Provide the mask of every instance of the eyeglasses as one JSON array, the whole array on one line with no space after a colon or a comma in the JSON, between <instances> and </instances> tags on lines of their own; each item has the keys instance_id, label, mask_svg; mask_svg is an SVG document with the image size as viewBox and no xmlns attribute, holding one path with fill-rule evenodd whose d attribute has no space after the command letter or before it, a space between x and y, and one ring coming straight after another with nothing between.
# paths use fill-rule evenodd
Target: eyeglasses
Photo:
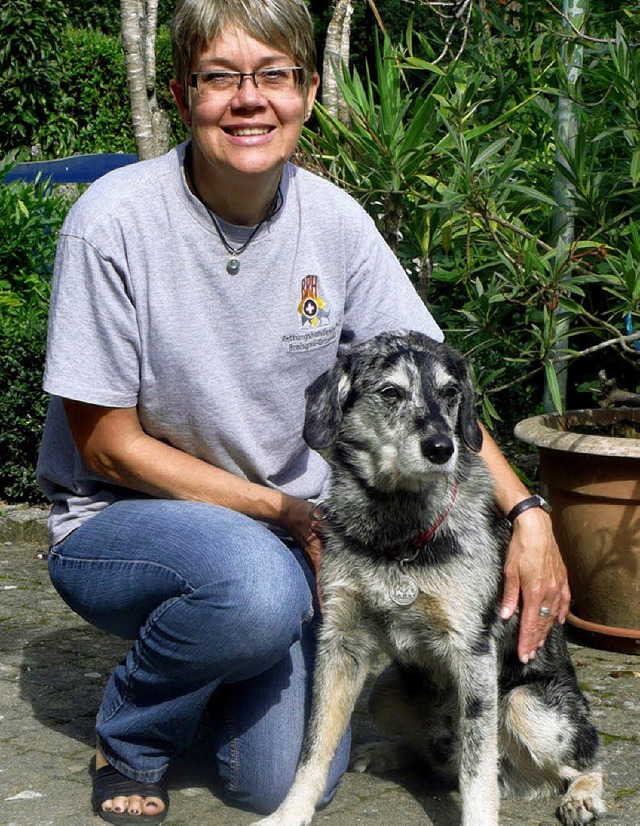
<instances>
[{"instance_id":1,"label":"eyeglasses","mask_svg":"<svg viewBox=\"0 0 640 826\"><path fill-rule=\"evenodd\" d=\"M251 78L256 89L260 90L263 95L279 95L291 92L302 84L304 77L304 69L298 66L287 67L268 68L252 72L224 71L206 71L191 73L190 78L190 85L198 91L203 96L212 97L240 90L245 78Z\"/></svg>"}]
</instances>

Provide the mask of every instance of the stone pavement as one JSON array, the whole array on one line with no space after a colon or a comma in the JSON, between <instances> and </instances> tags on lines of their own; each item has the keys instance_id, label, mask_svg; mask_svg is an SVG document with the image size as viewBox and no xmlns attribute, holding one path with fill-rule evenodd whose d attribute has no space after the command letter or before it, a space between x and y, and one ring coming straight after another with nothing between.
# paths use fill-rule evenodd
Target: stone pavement
<instances>
[{"instance_id":1,"label":"stone pavement","mask_svg":"<svg viewBox=\"0 0 640 826\"><path fill-rule=\"evenodd\" d=\"M109 671L124 652L127 644L94 630L67 609L49 584L44 561L34 557L45 550L42 512L35 509L0 508L0 826L97 826L101 821L91 814L89 803L90 785L88 769L93 750L94 718ZM622 826L640 826L640 658L570 645L581 684L589 697L604 744L604 766L608 776L606 797L609 813L605 822ZM458 826L460 813L458 795L430 784L417 774L383 778L347 773L334 802L313 821L320 826ZM209 784L195 753L181 760L170 773L171 810L166 826L213 824L221 826L246 826L255 818L250 814L224 805ZM555 800L503 802L501 826L555 826ZM354 718L354 740L358 742L373 736L361 703Z\"/></svg>"}]
</instances>

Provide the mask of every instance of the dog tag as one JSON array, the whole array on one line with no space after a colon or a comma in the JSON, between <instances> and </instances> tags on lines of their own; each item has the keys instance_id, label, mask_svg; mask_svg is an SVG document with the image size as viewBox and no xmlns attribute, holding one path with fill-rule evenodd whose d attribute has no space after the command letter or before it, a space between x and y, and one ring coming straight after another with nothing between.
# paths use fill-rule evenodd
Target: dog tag
<instances>
[{"instance_id":1,"label":"dog tag","mask_svg":"<svg viewBox=\"0 0 640 826\"><path fill-rule=\"evenodd\" d=\"M401 578L390 587L390 597L396 604L405 606L413 603L416 599L419 593L419 589L415 581L409 577L405 576L401 576Z\"/></svg>"}]
</instances>

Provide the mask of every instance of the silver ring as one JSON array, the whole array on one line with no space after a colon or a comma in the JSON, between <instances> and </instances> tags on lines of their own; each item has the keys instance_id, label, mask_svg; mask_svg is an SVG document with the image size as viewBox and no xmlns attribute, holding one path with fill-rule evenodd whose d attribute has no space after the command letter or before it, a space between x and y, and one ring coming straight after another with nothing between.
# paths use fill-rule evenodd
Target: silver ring
<instances>
[{"instance_id":1,"label":"silver ring","mask_svg":"<svg viewBox=\"0 0 640 826\"><path fill-rule=\"evenodd\" d=\"M551 608L547 607L541 607L539 611L539 616L543 617L547 617L551 615Z\"/></svg>"}]
</instances>

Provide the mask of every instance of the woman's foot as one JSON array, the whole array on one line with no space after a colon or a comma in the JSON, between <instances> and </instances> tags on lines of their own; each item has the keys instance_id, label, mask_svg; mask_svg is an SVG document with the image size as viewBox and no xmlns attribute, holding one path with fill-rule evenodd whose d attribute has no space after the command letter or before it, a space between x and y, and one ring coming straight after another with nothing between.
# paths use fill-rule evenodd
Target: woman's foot
<instances>
[{"instance_id":1,"label":"woman's foot","mask_svg":"<svg viewBox=\"0 0 640 826\"><path fill-rule=\"evenodd\" d=\"M138 783L122 775L110 765L98 749L96 755L96 776L94 783L92 802L95 811L107 822L125 824L135 817L142 817L144 822L156 824L165 819L168 806L168 798L165 791L158 784Z\"/></svg>"}]
</instances>

